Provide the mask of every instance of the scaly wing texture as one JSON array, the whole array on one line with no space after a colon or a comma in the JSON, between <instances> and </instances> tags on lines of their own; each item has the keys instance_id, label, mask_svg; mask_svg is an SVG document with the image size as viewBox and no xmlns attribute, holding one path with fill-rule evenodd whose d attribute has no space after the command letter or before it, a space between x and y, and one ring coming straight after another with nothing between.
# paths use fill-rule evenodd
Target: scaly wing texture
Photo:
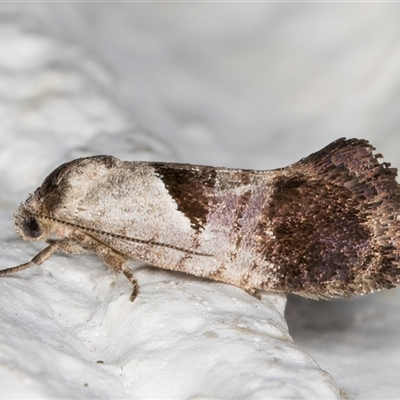
<instances>
[{"instance_id":1,"label":"scaly wing texture","mask_svg":"<svg viewBox=\"0 0 400 400\"><path fill-rule=\"evenodd\" d=\"M399 280L400 242L399 225L400 191L396 179L397 171L387 163L380 164L378 160L382 155L373 155L374 148L365 140L349 139L339 139L326 147L295 164L291 165L283 175L276 178L274 194L265 213L262 229L270 229L274 234L275 240L259 244L266 258L277 265L282 279L276 289L298 293L308 297L333 297L340 296L349 297L355 294L361 294L385 288L392 288Z\"/></svg>"}]
</instances>

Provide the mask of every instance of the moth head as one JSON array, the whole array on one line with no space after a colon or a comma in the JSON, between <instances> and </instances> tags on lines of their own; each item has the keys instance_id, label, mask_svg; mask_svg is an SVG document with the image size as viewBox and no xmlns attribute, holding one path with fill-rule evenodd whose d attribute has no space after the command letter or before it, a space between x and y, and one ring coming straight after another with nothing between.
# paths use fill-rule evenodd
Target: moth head
<instances>
[{"instance_id":1,"label":"moth head","mask_svg":"<svg viewBox=\"0 0 400 400\"><path fill-rule=\"evenodd\" d=\"M49 237L51 232L49 222L45 219L38 217L38 205L36 200L35 195L31 195L24 203L23 202L13 216L13 219L17 233L25 240L34 241L32 240L40 241L45 240Z\"/></svg>"},{"instance_id":2,"label":"moth head","mask_svg":"<svg viewBox=\"0 0 400 400\"><path fill-rule=\"evenodd\" d=\"M32 214L20 209L22 208L20 207L17 212L13 215L13 219L17 233L25 240L31 241L38 240L36 241L46 240L49 236L49 232L48 225L46 222Z\"/></svg>"},{"instance_id":3,"label":"moth head","mask_svg":"<svg viewBox=\"0 0 400 400\"><path fill-rule=\"evenodd\" d=\"M30 241L45 241L48 239L62 239L68 237L74 229L74 228L54 218L52 210L46 207L46 196L43 196L43 186L40 187L22 203L13 215L13 219L17 233L25 240Z\"/></svg>"}]
</instances>

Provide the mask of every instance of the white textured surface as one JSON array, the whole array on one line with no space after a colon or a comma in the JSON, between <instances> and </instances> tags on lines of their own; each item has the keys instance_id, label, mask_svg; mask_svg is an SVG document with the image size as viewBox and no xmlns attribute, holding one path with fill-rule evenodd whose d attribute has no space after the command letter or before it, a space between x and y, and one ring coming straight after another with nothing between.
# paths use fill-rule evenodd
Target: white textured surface
<instances>
[{"instance_id":1,"label":"white textured surface","mask_svg":"<svg viewBox=\"0 0 400 400\"><path fill-rule=\"evenodd\" d=\"M113 275L101 270L94 260L72 260L66 257L52 261L43 271L30 271L17 278L8 279L2 286L1 324L2 328L1 393L3 398L39 397L62 398L190 398L197 397L226 398L337 398L335 386L328 375L320 370L313 360L291 342L283 315L285 297L265 296L261 303L235 288L217 284L210 284L152 270L138 273L143 292L134 304L128 301L130 290L122 279L113 287ZM16 246L12 246L11 253L15 253Z\"/></svg>"},{"instance_id":2,"label":"white textured surface","mask_svg":"<svg viewBox=\"0 0 400 400\"><path fill-rule=\"evenodd\" d=\"M9 215L55 166L76 156L109 152L123 159L158 159L250 168L273 168L293 162L341 136L367 138L396 166L400 166L399 108L400 104L399 4L236 4L126 3L2 4L0 15L0 269L26 261L44 246L20 242L14 232ZM261 303L236 288L151 269L140 269L137 273L144 294L132 305L128 300L130 287L122 277L117 279L94 257L69 257L58 255L43 265L3 279L0 283L0 398L96 397L101 398L155 397L338 398L338 390L331 378L290 340L282 314L285 302L283 297L265 295ZM345 302L320 303L290 300L286 311L294 338L329 372L349 398L396 398L399 392L398 290Z\"/></svg>"}]
</instances>

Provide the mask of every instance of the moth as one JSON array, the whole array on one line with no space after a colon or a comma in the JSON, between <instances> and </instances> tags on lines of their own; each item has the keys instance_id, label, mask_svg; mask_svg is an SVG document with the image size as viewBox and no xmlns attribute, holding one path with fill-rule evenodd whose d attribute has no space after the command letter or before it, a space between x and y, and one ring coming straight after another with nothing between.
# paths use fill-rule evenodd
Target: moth
<instances>
[{"instance_id":1,"label":"moth","mask_svg":"<svg viewBox=\"0 0 400 400\"><path fill-rule=\"evenodd\" d=\"M382 157L366 140L340 138L319 151L285 168L264 171L220 168L183 164L147 162L124 162L111 156L97 156L77 159L62 165L52 172L43 183L19 208L13 216L17 232L27 241L46 241L50 244L29 262L0 272L1 277L43 263L57 251L69 253L94 253L116 272L122 272L135 288L129 300L134 301L139 292L139 285L127 263L130 258L164 269L177 271L234 285L254 294L261 290L292 293L311 298L349 297L396 286L400 277L400 190L396 180L397 170L378 160Z\"/></svg>"}]
</instances>

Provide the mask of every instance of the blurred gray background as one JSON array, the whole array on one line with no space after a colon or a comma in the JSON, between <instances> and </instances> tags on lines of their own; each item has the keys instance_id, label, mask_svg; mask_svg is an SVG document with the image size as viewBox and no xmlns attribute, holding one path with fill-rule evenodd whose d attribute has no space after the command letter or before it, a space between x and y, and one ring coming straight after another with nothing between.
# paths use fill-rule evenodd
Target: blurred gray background
<instances>
[{"instance_id":1,"label":"blurred gray background","mask_svg":"<svg viewBox=\"0 0 400 400\"><path fill-rule=\"evenodd\" d=\"M400 97L399 75L400 49L399 4L341 3L158 3L87 3L25 4L21 7L35 26L46 32L77 43L108 67L116 80L114 89L135 122L169 142L178 152L182 161L254 168L273 168L296 160L340 137L363 137L371 140L394 163L400 156L393 142L398 136Z\"/></svg>"}]
</instances>

